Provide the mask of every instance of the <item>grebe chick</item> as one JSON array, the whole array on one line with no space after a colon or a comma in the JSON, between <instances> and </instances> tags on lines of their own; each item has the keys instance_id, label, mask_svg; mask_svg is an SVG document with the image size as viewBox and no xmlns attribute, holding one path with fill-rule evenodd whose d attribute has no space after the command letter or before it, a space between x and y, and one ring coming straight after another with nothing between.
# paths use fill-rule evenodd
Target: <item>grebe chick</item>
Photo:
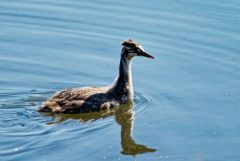
<instances>
[{"instance_id":1,"label":"grebe chick","mask_svg":"<svg viewBox=\"0 0 240 161\"><path fill-rule=\"evenodd\" d=\"M119 70L119 75L116 81L113 86L107 87L87 87L67 89L57 92L50 98L42 104L39 110L40 112L63 113L78 113L95 112L107 109L120 107L119 105L128 103L133 101L133 95L134 95L133 91L131 71L131 66L132 58L136 56L143 56L154 60L154 57L145 52L142 46L138 43L130 39L123 42L122 45L121 56Z\"/></svg>"}]
</instances>

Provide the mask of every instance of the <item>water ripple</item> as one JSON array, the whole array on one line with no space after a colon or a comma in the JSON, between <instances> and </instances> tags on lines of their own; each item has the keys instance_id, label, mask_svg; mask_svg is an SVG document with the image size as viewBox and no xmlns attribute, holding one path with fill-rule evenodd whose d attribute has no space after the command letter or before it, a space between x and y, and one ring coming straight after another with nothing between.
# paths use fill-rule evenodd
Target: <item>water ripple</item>
<instances>
[{"instance_id":1,"label":"water ripple","mask_svg":"<svg viewBox=\"0 0 240 161\"><path fill-rule=\"evenodd\" d=\"M149 110L149 107L150 109L153 105L154 107L154 100L150 97L147 96L140 92L135 92L134 103L135 103L136 117L139 117L140 116Z\"/></svg>"},{"instance_id":2,"label":"water ripple","mask_svg":"<svg viewBox=\"0 0 240 161\"><path fill-rule=\"evenodd\" d=\"M217 160L228 158L238 159L239 139L239 108L240 50L239 46L240 38L240 1L236 0L225 1L221 0L206 1L152 0L114 1L104 0L100 2L96 0L89 1L63 0L25 0L17 1L1 0L0 5L0 76L0 158L4 160L25 160L29 157L33 160L61 160L66 157L72 160L128 160L133 158L122 157L119 153L119 128L114 119L114 113L110 113L97 119L90 117L83 119L76 117L65 119L42 115L36 111L41 103L59 89L90 85L107 85L117 72L119 59L120 42L130 37L134 38L144 45L145 49L156 57L155 61L147 61L140 58L133 62L134 76L134 83L140 84L141 92L136 89L134 100L134 107L135 117L143 117L137 121L143 125L140 130L134 133L138 138L161 149L161 153L137 158L143 160L158 160L164 159L187 160L205 160L205 152L196 149L196 145L208 152L208 157ZM149 114L156 123L144 127ZM191 131L195 132L194 137L190 136ZM214 131L212 136L208 131Z\"/></svg>"}]
</instances>

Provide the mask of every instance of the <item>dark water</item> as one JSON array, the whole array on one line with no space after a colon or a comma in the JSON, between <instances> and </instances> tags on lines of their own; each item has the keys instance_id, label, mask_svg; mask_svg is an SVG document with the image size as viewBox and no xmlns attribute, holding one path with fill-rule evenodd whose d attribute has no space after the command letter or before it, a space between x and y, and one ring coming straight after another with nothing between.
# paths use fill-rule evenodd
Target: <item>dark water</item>
<instances>
[{"instance_id":1,"label":"dark water","mask_svg":"<svg viewBox=\"0 0 240 161\"><path fill-rule=\"evenodd\" d=\"M0 0L0 137L0 161L45 161L66 160L70 161L81 160L87 161L98 160L122 160L155 161L159 160L184 161L240 161L240 156L240 50L240 1L236 0L223 1L223 0L202 1L192 0L181 1L177 0L149 0L115 1L105 0L101 1L53 0ZM117 73L120 50L120 42L128 38L132 38L140 42L147 51L157 58L153 61L141 58L136 58L133 63L133 76L135 95L135 104L114 112L85 115L66 115L54 117L43 115L37 112L39 105L56 91L65 88L84 86L100 86L112 83Z\"/></svg>"}]
</instances>

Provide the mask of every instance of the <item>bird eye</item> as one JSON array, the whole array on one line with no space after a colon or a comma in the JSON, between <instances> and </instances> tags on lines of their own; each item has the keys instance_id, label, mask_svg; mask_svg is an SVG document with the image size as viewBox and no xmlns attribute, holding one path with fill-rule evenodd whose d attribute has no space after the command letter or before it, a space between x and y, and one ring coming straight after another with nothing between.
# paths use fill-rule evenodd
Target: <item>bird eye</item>
<instances>
[{"instance_id":1,"label":"bird eye","mask_svg":"<svg viewBox=\"0 0 240 161\"><path fill-rule=\"evenodd\" d=\"M142 53L142 50L139 48L137 48L137 52L140 53Z\"/></svg>"}]
</instances>

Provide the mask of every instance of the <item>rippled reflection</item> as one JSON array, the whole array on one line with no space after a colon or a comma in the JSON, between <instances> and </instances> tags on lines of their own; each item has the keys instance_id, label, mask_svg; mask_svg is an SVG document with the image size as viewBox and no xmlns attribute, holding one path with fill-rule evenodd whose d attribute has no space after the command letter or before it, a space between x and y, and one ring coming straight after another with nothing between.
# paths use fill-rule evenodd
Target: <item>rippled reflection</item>
<instances>
[{"instance_id":1,"label":"rippled reflection","mask_svg":"<svg viewBox=\"0 0 240 161\"><path fill-rule=\"evenodd\" d=\"M56 121L48 124L62 123L61 122L66 120L69 119L76 119L80 120L81 124L89 121L93 121L97 120L101 118L105 118L111 116L115 116L115 119L117 123L121 126L121 143L122 149L121 153L127 155L135 155L150 152L155 152L156 150L157 149L150 148L145 145L136 143L136 142L132 136L132 132L134 123L134 114L135 116L134 107L133 109L134 105L133 103L129 103L121 106L117 109L106 110L99 112L94 113L78 114L58 114L53 116L56 118Z\"/></svg>"},{"instance_id":2,"label":"rippled reflection","mask_svg":"<svg viewBox=\"0 0 240 161\"><path fill-rule=\"evenodd\" d=\"M121 126L121 141L122 149L123 149L121 153L124 154L130 155L134 155L149 152L153 152L157 149L149 148L146 146L141 144L137 144L132 136L132 132L134 121L134 115L133 104L131 103L122 106L116 110L115 115L115 119L117 123Z\"/></svg>"}]
</instances>

